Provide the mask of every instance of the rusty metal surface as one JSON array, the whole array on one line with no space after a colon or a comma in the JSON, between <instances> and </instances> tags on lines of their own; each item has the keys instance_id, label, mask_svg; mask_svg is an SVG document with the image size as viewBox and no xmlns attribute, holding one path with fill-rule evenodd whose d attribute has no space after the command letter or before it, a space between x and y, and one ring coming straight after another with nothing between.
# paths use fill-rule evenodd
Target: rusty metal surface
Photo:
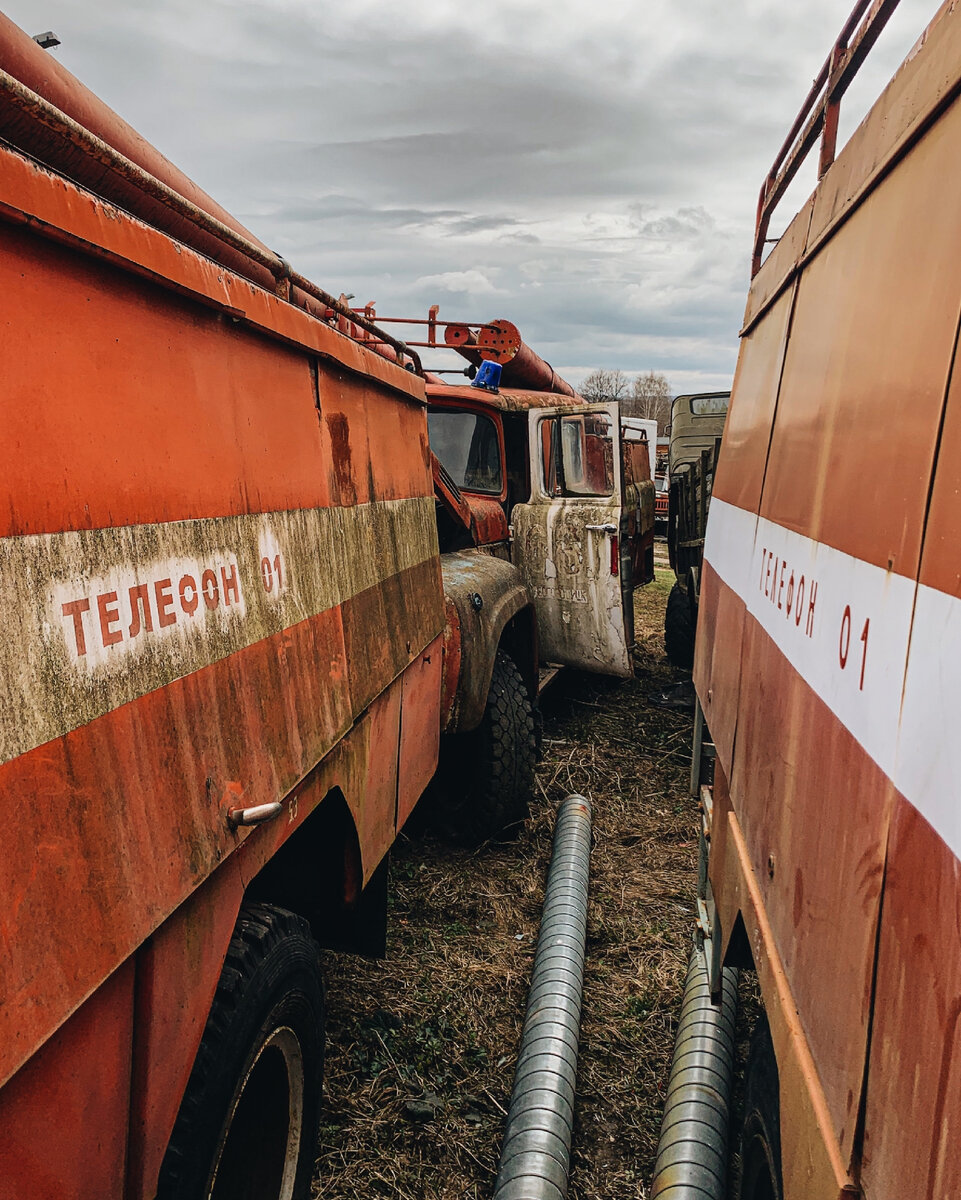
<instances>
[{"instance_id":1,"label":"rusty metal surface","mask_svg":"<svg viewBox=\"0 0 961 1200\"><path fill-rule=\"evenodd\" d=\"M489 546L499 543L506 543L509 535L507 519L502 502L496 499L482 497L475 494L465 493L465 498L471 512L475 543L480 546Z\"/></svg>"},{"instance_id":2,"label":"rusty metal surface","mask_svg":"<svg viewBox=\"0 0 961 1200\"><path fill-rule=\"evenodd\" d=\"M781 1122L780 1127L784 1196L794 1200L806 1200L810 1197L828 1200L853 1200L858 1193L846 1169L821 1084L799 1017L790 977L780 957L777 943L767 918L760 878L753 867L744 834L731 799L723 767L719 763L715 774L710 873L725 953L737 918L741 920L760 983L778 1063Z\"/></svg>"},{"instance_id":3,"label":"rusty metal surface","mask_svg":"<svg viewBox=\"0 0 961 1200\"><path fill-rule=\"evenodd\" d=\"M620 576L620 539L624 530L624 480L617 404L597 404L578 411L575 417L567 408L530 412L529 431L531 499L513 508L514 559L533 593L537 615L542 660L625 677L632 673L633 591ZM570 421L575 444L579 446L580 468L587 494L560 496L560 486L548 481L547 457L553 454L552 422ZM604 427L590 431L587 422ZM591 489L608 495L590 495Z\"/></svg>"},{"instance_id":4,"label":"rusty metal surface","mask_svg":"<svg viewBox=\"0 0 961 1200\"><path fill-rule=\"evenodd\" d=\"M549 503L514 506L515 560L525 577L533 581L532 590L536 606L542 659L608 674L630 677L632 670L625 634L623 599L617 579L612 587L610 535L603 532L585 532L585 524L619 526L621 508L618 501L592 503L581 500L554 500Z\"/></svg>"},{"instance_id":5,"label":"rusty metal surface","mask_svg":"<svg viewBox=\"0 0 961 1200\"><path fill-rule=\"evenodd\" d=\"M447 714L446 733L464 732L476 727L483 716L497 648L504 628L518 613L532 605L531 595L516 566L478 549L441 555L444 591L449 615L445 635L445 655L443 711Z\"/></svg>"},{"instance_id":6,"label":"rusty metal surface","mask_svg":"<svg viewBox=\"0 0 961 1200\"><path fill-rule=\"evenodd\" d=\"M133 1062L130 1097L130 1122L126 1175L129 1200L147 1200L154 1195L161 1162L200 1041L245 889L238 856L233 856L198 889L137 953L133 1017ZM71 1071L69 1055L61 1051L61 1070ZM0 1092L0 1114L7 1098ZM81 1079L87 1073L72 1066ZM86 1005L96 1005L98 992ZM88 1070L99 1071L96 1062Z\"/></svg>"},{"instance_id":7,"label":"rusty metal surface","mask_svg":"<svg viewBox=\"0 0 961 1200\"><path fill-rule=\"evenodd\" d=\"M773 937L788 978L846 1165L852 1161L869 1031L871 985L887 831L893 799L892 784L820 698L807 687L755 622L745 624L734 771L730 787Z\"/></svg>"},{"instance_id":8,"label":"rusty metal surface","mask_svg":"<svg viewBox=\"0 0 961 1200\"><path fill-rule=\"evenodd\" d=\"M738 708L741 684L741 658L746 614L745 603L731 588L724 586L708 560L703 560L700 578L698 617L693 676L696 689L721 762L731 770L738 719Z\"/></svg>"},{"instance_id":9,"label":"rusty metal surface","mask_svg":"<svg viewBox=\"0 0 961 1200\"><path fill-rule=\"evenodd\" d=\"M781 294L776 304L766 313L764 321L742 336L733 386L732 400L725 423L723 446L716 469L712 495L747 511L757 512L759 506L787 341L794 300L793 292Z\"/></svg>"},{"instance_id":10,"label":"rusty metal surface","mask_svg":"<svg viewBox=\"0 0 961 1200\"><path fill-rule=\"evenodd\" d=\"M130 1141L128 1147L127 1184L132 1200L147 1200L154 1195L157 1174L193 1060L245 888L285 841L298 831L323 798L333 790L347 796L359 830L374 834L381 844L393 837L395 803L409 805L428 772L420 745L421 737L437 739L436 690L428 676L441 663L439 643L420 658L428 673L412 684L415 692L427 685L426 696L412 695L404 675L373 704L368 715L286 799L283 821L257 832L206 881L137 953ZM90 1026L90 1014L99 1011L99 990L0 1094L0 1152L25 1165L22 1180L9 1194L17 1200L32 1200L42 1176L32 1172L31 1122L50 1127L65 1119L69 1109L62 1087L51 1086L51 1079L70 1079L78 1097L95 1095L102 1078L125 1105L127 1097L121 1084L130 1072L129 1065L117 1074L107 1065L117 1050L115 1027L102 1030L110 1045L99 1044L100 1026ZM87 1154L89 1173L80 1175L78 1196L116 1194L90 1183L102 1159ZM82 1027L86 1054L77 1053L70 1029ZM402 705L409 740L399 755L389 752L401 742ZM115 1118L122 1165L123 1116ZM95 1124L86 1114L81 1137L88 1139ZM24 1107L21 1079L30 1082L30 1095ZM51 1164L51 1179L70 1159ZM421 712L421 703L434 714L432 719Z\"/></svg>"},{"instance_id":11,"label":"rusty metal surface","mask_svg":"<svg viewBox=\"0 0 961 1200\"><path fill-rule=\"evenodd\" d=\"M961 1186L953 1146L961 1101L958 1024L958 858L943 841L953 834L954 763L932 730L948 729L955 710L953 606L961 596L957 558L961 414L953 384L961 294L957 273L961 107L953 98L961 70L961 13L946 4L923 41L827 174L791 232L755 278L712 506L694 678L717 748L721 789L717 789L710 877L725 940L743 918L736 953L749 949L757 964L781 1074L781 1132L786 1198L837 1194L848 1171L859 1174L867 1200L903 1195L948 1196ZM943 821L938 833L899 790L915 778L928 782L912 798ZM859 674L850 672L847 633L860 631ZM807 571L806 608L786 619ZM826 1156L830 1174L811 1173Z\"/></svg>"},{"instance_id":12,"label":"rusty metal surface","mask_svg":"<svg viewBox=\"0 0 961 1200\"><path fill-rule=\"evenodd\" d=\"M567 397L544 391L502 386L496 393L443 383L438 385L429 385L427 389L429 403L455 402L460 406L470 402L480 403L503 412L523 412L536 408L554 408L568 404L574 408L585 402L578 397Z\"/></svg>"},{"instance_id":13,"label":"rusty metal surface","mask_svg":"<svg viewBox=\"0 0 961 1200\"><path fill-rule=\"evenodd\" d=\"M0 143L0 178L0 218L17 226L30 225L31 237L15 227L3 229L4 253L12 258L20 256L39 271L50 272L45 286L69 298L83 284L77 270L67 266L62 252L38 239L66 245L108 265L98 268L92 260L86 269L97 278L110 278L112 288L120 277L109 267L123 267L176 295L178 304L188 297L221 314L230 325L254 328L278 341L310 348L321 356L371 380L378 379L397 391L404 390L413 401L423 403L423 384L418 377L332 330L329 325L222 267L138 219L133 218ZM129 307L130 280L117 297L118 305ZM78 360L85 371L97 369L87 356ZM143 310L154 321L162 321L162 311ZM48 355L48 367L62 366L61 358ZM145 331L144 345L151 345Z\"/></svg>"},{"instance_id":14,"label":"rusty metal surface","mask_svg":"<svg viewBox=\"0 0 961 1200\"><path fill-rule=\"evenodd\" d=\"M955 217L958 197L943 169L945 136L958 143L961 115L952 110L943 118L937 137L919 144L839 230L831 244L805 265L801 276L776 408L772 411L790 295L787 291L752 332L741 357L761 351L762 372L739 372L730 424L739 430L730 461L725 438L716 494L736 495L742 509L753 500L763 477L762 518L909 580L917 574L927 495L961 296L957 279L937 267L960 248ZM752 620L746 623L739 664L727 654L730 632L708 620L707 645L697 647L696 682L722 755L737 743L731 788L755 869L763 879L769 857L782 866L764 893L767 916L788 975L846 1162L855 1151L856 1122L866 1057L881 871L892 796L890 783ZM905 226L897 214L923 196L924 221ZM840 810L829 798L839 793L850 799ZM843 982L825 995L824 978ZM717 702L737 698L736 714ZM898 418L907 406L913 415L907 424ZM818 636L838 640L834 629Z\"/></svg>"},{"instance_id":15,"label":"rusty metal surface","mask_svg":"<svg viewBox=\"0 0 961 1200\"><path fill-rule=\"evenodd\" d=\"M0 314L8 347L0 447L5 462L0 660L5 664L0 782L10 867L0 876L0 937L5 957L0 1008L0 1067L5 1133L30 1138L31 1120L52 1126L44 1099L62 1097L63 1152L29 1168L22 1195L71 1194L62 1182L46 1186L50 1170L80 1181L83 1195L119 1194L110 1171L123 1170L127 1122L131 1000L124 1000L123 1025L87 1039L96 1062L57 1047L97 1009L105 981L144 943L238 847L250 877L318 805L323 781L341 790L358 828L357 885L372 874L394 836L398 802L406 809L435 764L441 665L429 649L444 625L422 382L295 307L5 147L0 149ZM129 1165L146 1194L169 1130L157 1114L174 1112L218 961L219 934L186 966L176 955L196 951L171 927L176 951L144 960L137 991L137 1132ZM261 828L229 829L226 809L281 802L284 813ZM66 1091L75 1085L94 1097L80 1120ZM177 995L198 970L205 983L178 1006ZM80 1154L69 1139L82 1136L104 1152ZM214 914L223 926L235 917L236 897ZM34 1089L20 1112L18 1087ZM97 1101L99 1079L112 1098ZM22 795L42 798L23 810Z\"/></svg>"},{"instance_id":16,"label":"rusty metal surface","mask_svg":"<svg viewBox=\"0 0 961 1200\"><path fill-rule=\"evenodd\" d=\"M438 756L442 717L442 702L443 638L442 634L428 647L403 675L403 702L398 763L397 809L395 823L397 830L403 826L434 774L434 765Z\"/></svg>"},{"instance_id":17,"label":"rusty metal surface","mask_svg":"<svg viewBox=\"0 0 961 1200\"><path fill-rule=\"evenodd\" d=\"M635 587L653 580L653 553L656 500L655 486L650 477L650 455L647 441L626 441L622 441L622 466L624 485L624 512L621 525L621 535L624 542L624 552L630 562L630 585Z\"/></svg>"},{"instance_id":18,"label":"rusty metal surface","mask_svg":"<svg viewBox=\"0 0 961 1200\"><path fill-rule=\"evenodd\" d=\"M93 720L134 699L289 628L386 587L391 579L431 558L432 500L425 499L194 521L2 539L0 561L5 578L4 597L18 615L18 636L0 638L0 677L5 680L0 731L0 762L5 762ZM25 646L36 647L38 667L24 680L17 666ZM360 547L396 545L390 571ZM333 578L325 566L342 555L348 569ZM333 717L332 729L343 723L346 708Z\"/></svg>"},{"instance_id":19,"label":"rusty metal surface","mask_svg":"<svg viewBox=\"0 0 961 1200\"><path fill-rule=\"evenodd\" d=\"M961 960L958 955L959 867L957 858L912 806L901 800L891 825L868 1080L862 1184L869 1200L892 1200L905 1194L904 1180L911 1180L910 1193L922 1200L940 1200L961 1194L961 1161L955 1149L961 1108Z\"/></svg>"},{"instance_id":20,"label":"rusty metal surface","mask_svg":"<svg viewBox=\"0 0 961 1200\"><path fill-rule=\"evenodd\" d=\"M955 1151L961 1115L961 962L957 935L961 905L961 864L942 837L904 798L898 796L889 836L865 1118L864 1185L871 1200L894 1200L901 1180L911 1178L913 1194L929 1200L961 1194L961 1160ZM945 691L955 673L948 661L957 653L954 629L931 617L924 601L935 596L942 612L961 599L958 547L961 540L961 387L955 371L948 397L924 541L917 623L934 629L918 628L911 645L906 695L916 695L918 689L931 698L926 724L955 724L955 705ZM949 812L956 804L954 745L947 740L933 752L925 753L923 767L942 788L948 775L945 805ZM910 1121L890 1122L890 1112L910 1112ZM909 732L916 739L922 733L914 725Z\"/></svg>"},{"instance_id":21,"label":"rusty metal surface","mask_svg":"<svg viewBox=\"0 0 961 1200\"><path fill-rule=\"evenodd\" d=\"M961 105L954 105L937 126L846 221L827 247L804 266L792 321L768 460L762 515L877 566L910 577L917 577L925 504L961 300L961 279L941 266L961 254L961 228L956 217L961 198L961 175L945 169L961 136ZM894 521L877 520L885 512L898 515ZM906 408L912 420L900 419Z\"/></svg>"},{"instance_id":22,"label":"rusty metal surface","mask_svg":"<svg viewBox=\"0 0 961 1200\"><path fill-rule=\"evenodd\" d=\"M91 1197L118 1197L123 1196L130 1096L135 970L132 960L119 969L87 1004L51 1039L20 1074L0 1092L0 1190L6 1200L31 1200L41 1197L87 1200Z\"/></svg>"},{"instance_id":23,"label":"rusty metal surface","mask_svg":"<svg viewBox=\"0 0 961 1200\"><path fill-rule=\"evenodd\" d=\"M286 261L254 239L202 192L63 70L55 90L76 108L92 110L95 122L162 173L158 177L5 70L0 69L0 130L11 143L171 233L254 281L305 307L323 319L336 316L340 332L369 341L372 349L388 348L399 363L409 359L418 372L423 374L419 356L366 318L295 271ZM23 74L34 77L37 64L31 62L34 52L16 44L26 37L4 18L5 55L18 59Z\"/></svg>"}]
</instances>

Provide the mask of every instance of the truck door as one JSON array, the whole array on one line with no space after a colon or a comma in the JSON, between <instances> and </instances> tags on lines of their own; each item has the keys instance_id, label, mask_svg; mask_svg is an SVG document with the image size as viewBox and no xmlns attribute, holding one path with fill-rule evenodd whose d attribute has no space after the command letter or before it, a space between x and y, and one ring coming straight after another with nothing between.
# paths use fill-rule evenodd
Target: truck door
<instances>
[{"instance_id":1,"label":"truck door","mask_svg":"<svg viewBox=\"0 0 961 1200\"><path fill-rule=\"evenodd\" d=\"M536 599L540 660L623 677L632 675L631 653L634 624L630 545L625 545L626 517L623 502L623 478L617 404L596 405L532 410L530 416L531 501L513 507L513 558Z\"/></svg>"}]
</instances>

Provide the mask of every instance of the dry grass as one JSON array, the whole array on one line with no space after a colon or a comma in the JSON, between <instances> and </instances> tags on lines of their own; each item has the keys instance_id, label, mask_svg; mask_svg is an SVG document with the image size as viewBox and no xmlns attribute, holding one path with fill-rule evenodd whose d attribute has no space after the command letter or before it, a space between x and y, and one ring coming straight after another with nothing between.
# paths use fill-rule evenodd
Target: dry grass
<instances>
[{"instance_id":1,"label":"dry grass","mask_svg":"<svg viewBox=\"0 0 961 1200\"><path fill-rule=\"evenodd\" d=\"M465 852L426 835L401 839L393 856L389 955L382 963L333 956L329 964L329 1040L325 1116L314 1196L327 1200L385 1195L405 1200L488 1197L492 1191L538 924L557 802L571 790L586 794L594 803L596 845L592 856L587 968L570 1195L573 1200L634 1200L647 1195L693 920L696 815L686 798L691 718L650 708L645 695L673 678L662 651L663 610L671 576L661 569L657 583L638 593L638 677L625 684L568 672L546 696L544 757L538 772L538 805L515 843Z\"/></svg>"}]
</instances>

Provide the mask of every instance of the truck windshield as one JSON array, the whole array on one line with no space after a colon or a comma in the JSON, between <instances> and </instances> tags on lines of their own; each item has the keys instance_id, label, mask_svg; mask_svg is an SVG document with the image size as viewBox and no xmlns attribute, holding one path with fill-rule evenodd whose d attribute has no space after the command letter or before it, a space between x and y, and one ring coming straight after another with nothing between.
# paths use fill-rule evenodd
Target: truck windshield
<instances>
[{"instance_id":1,"label":"truck windshield","mask_svg":"<svg viewBox=\"0 0 961 1200\"><path fill-rule=\"evenodd\" d=\"M497 429L493 420L475 412L432 409L428 411L428 431L430 447L461 490L499 495L502 490L502 472Z\"/></svg>"},{"instance_id":2,"label":"truck windshield","mask_svg":"<svg viewBox=\"0 0 961 1200\"><path fill-rule=\"evenodd\" d=\"M720 415L726 413L729 400L729 393L697 396L691 399L691 413L696 416Z\"/></svg>"}]
</instances>

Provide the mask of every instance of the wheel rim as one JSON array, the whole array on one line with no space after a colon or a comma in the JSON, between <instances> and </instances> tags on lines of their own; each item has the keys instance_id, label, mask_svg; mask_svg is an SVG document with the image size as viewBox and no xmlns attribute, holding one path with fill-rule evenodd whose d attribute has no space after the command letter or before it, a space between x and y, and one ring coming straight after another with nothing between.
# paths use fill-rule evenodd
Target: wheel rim
<instances>
[{"instance_id":1,"label":"wheel rim","mask_svg":"<svg viewBox=\"0 0 961 1200\"><path fill-rule=\"evenodd\" d=\"M303 1054L299 1039L291 1028L283 1026L272 1031L259 1048L234 1096L228 1118L225 1124L207 1194L212 1200L293 1200L302 1141L305 1089Z\"/></svg>"}]
</instances>

